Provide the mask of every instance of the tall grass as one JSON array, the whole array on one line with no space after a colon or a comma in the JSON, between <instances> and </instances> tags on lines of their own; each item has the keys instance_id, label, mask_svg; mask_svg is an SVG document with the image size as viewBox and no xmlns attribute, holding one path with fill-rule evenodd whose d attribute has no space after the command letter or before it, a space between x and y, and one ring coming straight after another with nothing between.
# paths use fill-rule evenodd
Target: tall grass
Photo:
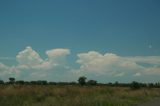
<instances>
[{"instance_id":1,"label":"tall grass","mask_svg":"<svg viewBox=\"0 0 160 106\"><path fill-rule=\"evenodd\" d=\"M145 88L143 88L139 90L132 90L129 88L121 87L117 87L97 86L92 87L70 86L36 86L26 85L22 86L5 85L7 86L2 85L4 86L0 86L0 105L3 106L127 106L139 103L159 97L160 97L160 89L156 88L149 89Z\"/></svg>"}]
</instances>

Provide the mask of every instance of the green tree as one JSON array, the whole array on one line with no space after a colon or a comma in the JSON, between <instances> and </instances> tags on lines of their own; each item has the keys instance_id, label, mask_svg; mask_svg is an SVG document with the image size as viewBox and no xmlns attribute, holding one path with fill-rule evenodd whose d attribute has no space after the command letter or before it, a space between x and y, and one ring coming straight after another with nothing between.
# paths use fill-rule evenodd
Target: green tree
<instances>
[{"instance_id":1,"label":"green tree","mask_svg":"<svg viewBox=\"0 0 160 106\"><path fill-rule=\"evenodd\" d=\"M2 80L0 80L0 84L4 84L4 81Z\"/></svg>"},{"instance_id":2,"label":"green tree","mask_svg":"<svg viewBox=\"0 0 160 106\"><path fill-rule=\"evenodd\" d=\"M19 85L24 85L26 83L22 80L17 81L15 83Z\"/></svg>"},{"instance_id":3,"label":"green tree","mask_svg":"<svg viewBox=\"0 0 160 106\"><path fill-rule=\"evenodd\" d=\"M11 77L9 78L10 84L14 84L15 82L15 78Z\"/></svg>"},{"instance_id":4,"label":"green tree","mask_svg":"<svg viewBox=\"0 0 160 106\"><path fill-rule=\"evenodd\" d=\"M86 83L89 85L97 85L97 81L93 80L90 80Z\"/></svg>"},{"instance_id":5,"label":"green tree","mask_svg":"<svg viewBox=\"0 0 160 106\"><path fill-rule=\"evenodd\" d=\"M141 88L141 84L135 81L133 81L130 86L132 90L133 88L133 90L140 89Z\"/></svg>"},{"instance_id":6,"label":"green tree","mask_svg":"<svg viewBox=\"0 0 160 106\"><path fill-rule=\"evenodd\" d=\"M84 76L81 76L78 80L79 84L83 86L84 85L86 84L86 79L88 79Z\"/></svg>"}]
</instances>

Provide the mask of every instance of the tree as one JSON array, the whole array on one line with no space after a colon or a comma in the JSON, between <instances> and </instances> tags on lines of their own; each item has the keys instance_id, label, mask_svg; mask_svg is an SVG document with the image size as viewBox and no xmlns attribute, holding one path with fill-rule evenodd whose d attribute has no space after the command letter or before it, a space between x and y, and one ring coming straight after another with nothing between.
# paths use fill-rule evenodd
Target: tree
<instances>
[{"instance_id":1,"label":"tree","mask_svg":"<svg viewBox=\"0 0 160 106\"><path fill-rule=\"evenodd\" d=\"M33 85L37 85L37 81L30 81L30 84Z\"/></svg>"},{"instance_id":2,"label":"tree","mask_svg":"<svg viewBox=\"0 0 160 106\"><path fill-rule=\"evenodd\" d=\"M132 90L133 88L133 90L140 89L141 88L141 84L135 81L133 81L130 86Z\"/></svg>"},{"instance_id":3,"label":"tree","mask_svg":"<svg viewBox=\"0 0 160 106\"><path fill-rule=\"evenodd\" d=\"M84 76L80 77L78 80L79 84L83 86L84 85L86 84L86 79L88 79Z\"/></svg>"},{"instance_id":4,"label":"tree","mask_svg":"<svg viewBox=\"0 0 160 106\"><path fill-rule=\"evenodd\" d=\"M0 80L0 84L4 84L4 81L2 80Z\"/></svg>"},{"instance_id":5,"label":"tree","mask_svg":"<svg viewBox=\"0 0 160 106\"><path fill-rule=\"evenodd\" d=\"M50 82L47 84L52 85L57 85L57 83L55 82Z\"/></svg>"},{"instance_id":6,"label":"tree","mask_svg":"<svg viewBox=\"0 0 160 106\"><path fill-rule=\"evenodd\" d=\"M117 80L114 85L117 87L118 85L119 87L119 82Z\"/></svg>"},{"instance_id":7,"label":"tree","mask_svg":"<svg viewBox=\"0 0 160 106\"><path fill-rule=\"evenodd\" d=\"M36 85L47 85L49 83L47 81L39 80L35 82L38 84Z\"/></svg>"},{"instance_id":8,"label":"tree","mask_svg":"<svg viewBox=\"0 0 160 106\"><path fill-rule=\"evenodd\" d=\"M24 85L26 83L22 80L17 81L15 83L19 85Z\"/></svg>"},{"instance_id":9,"label":"tree","mask_svg":"<svg viewBox=\"0 0 160 106\"><path fill-rule=\"evenodd\" d=\"M13 77L9 78L10 82L10 84L14 84L15 82L15 78L11 78Z\"/></svg>"},{"instance_id":10,"label":"tree","mask_svg":"<svg viewBox=\"0 0 160 106\"><path fill-rule=\"evenodd\" d=\"M93 80L90 80L86 83L89 85L97 85L97 81Z\"/></svg>"}]
</instances>

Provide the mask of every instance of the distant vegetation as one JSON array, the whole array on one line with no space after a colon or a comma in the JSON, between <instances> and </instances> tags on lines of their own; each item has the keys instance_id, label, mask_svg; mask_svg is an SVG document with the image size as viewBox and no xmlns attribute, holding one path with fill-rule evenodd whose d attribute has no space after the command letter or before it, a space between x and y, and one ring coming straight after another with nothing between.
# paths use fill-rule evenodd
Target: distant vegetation
<instances>
[{"instance_id":1,"label":"distant vegetation","mask_svg":"<svg viewBox=\"0 0 160 106\"><path fill-rule=\"evenodd\" d=\"M18 81L17 82L15 78L9 78L9 82L0 81L0 106L128 106L141 103L156 98L160 98L160 83L152 83L146 84L133 81L132 83L120 83L116 81L115 83L106 83L108 84L99 83L96 81L92 79L87 80L87 78L83 76L78 78L77 82L49 82L41 80L37 81Z\"/></svg>"},{"instance_id":2,"label":"distant vegetation","mask_svg":"<svg viewBox=\"0 0 160 106\"><path fill-rule=\"evenodd\" d=\"M110 83L99 83L95 80L89 79L91 80L87 80L87 77L83 76L79 77L77 81L79 82L50 82L43 80L33 81L29 81L17 80L17 82L15 78L9 78L9 81L7 82L2 81L4 80L0 80L0 85L7 85L11 84L16 85L74 85L89 86L104 86L119 87L129 87L134 90L146 87L149 88L160 88L160 82L154 83L142 83L134 81L130 83L120 83L117 81L114 83L108 82Z\"/></svg>"}]
</instances>

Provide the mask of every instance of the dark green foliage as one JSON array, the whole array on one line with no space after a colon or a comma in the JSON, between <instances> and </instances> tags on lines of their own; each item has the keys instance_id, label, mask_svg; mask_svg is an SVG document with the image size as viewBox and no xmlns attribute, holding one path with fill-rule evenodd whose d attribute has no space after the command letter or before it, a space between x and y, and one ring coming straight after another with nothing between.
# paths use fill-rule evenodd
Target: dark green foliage
<instances>
[{"instance_id":1,"label":"dark green foliage","mask_svg":"<svg viewBox=\"0 0 160 106\"><path fill-rule=\"evenodd\" d=\"M11 77L9 78L10 84L14 84L15 82L15 78Z\"/></svg>"},{"instance_id":2,"label":"dark green foliage","mask_svg":"<svg viewBox=\"0 0 160 106\"><path fill-rule=\"evenodd\" d=\"M52 85L57 85L57 83L55 82L50 82L47 84Z\"/></svg>"},{"instance_id":3,"label":"dark green foliage","mask_svg":"<svg viewBox=\"0 0 160 106\"><path fill-rule=\"evenodd\" d=\"M80 77L78 80L79 84L83 86L84 85L86 84L86 79L88 79L84 76Z\"/></svg>"},{"instance_id":4,"label":"dark green foliage","mask_svg":"<svg viewBox=\"0 0 160 106\"><path fill-rule=\"evenodd\" d=\"M93 80L89 80L87 83L87 85L97 85L97 81Z\"/></svg>"},{"instance_id":5,"label":"dark green foliage","mask_svg":"<svg viewBox=\"0 0 160 106\"><path fill-rule=\"evenodd\" d=\"M119 82L117 80L115 83L115 86L118 86L119 84Z\"/></svg>"},{"instance_id":6,"label":"dark green foliage","mask_svg":"<svg viewBox=\"0 0 160 106\"><path fill-rule=\"evenodd\" d=\"M141 88L141 84L135 81L133 81L130 86L132 90L133 88L133 90L140 89Z\"/></svg>"},{"instance_id":7,"label":"dark green foliage","mask_svg":"<svg viewBox=\"0 0 160 106\"><path fill-rule=\"evenodd\" d=\"M37 81L31 81L30 84L33 85L48 85L48 82L46 81L39 80Z\"/></svg>"},{"instance_id":8,"label":"dark green foliage","mask_svg":"<svg viewBox=\"0 0 160 106\"><path fill-rule=\"evenodd\" d=\"M24 85L26 83L22 80L17 81L15 83L19 85Z\"/></svg>"},{"instance_id":9,"label":"dark green foliage","mask_svg":"<svg viewBox=\"0 0 160 106\"><path fill-rule=\"evenodd\" d=\"M153 83L149 83L148 86L149 88L153 88L154 86L154 84Z\"/></svg>"},{"instance_id":10,"label":"dark green foliage","mask_svg":"<svg viewBox=\"0 0 160 106\"><path fill-rule=\"evenodd\" d=\"M37 84L40 85L47 85L49 83L46 81L39 80L38 82L37 80Z\"/></svg>"},{"instance_id":11,"label":"dark green foliage","mask_svg":"<svg viewBox=\"0 0 160 106\"><path fill-rule=\"evenodd\" d=\"M16 81L15 78L11 77L8 82L4 82L3 80L0 80L0 85L6 85L10 84L19 85L61 85L59 86L69 85L71 86L80 84L80 85L84 86L82 85L93 85L104 86L119 87L129 87L133 89L138 89L142 87L145 88L143 87L154 88L160 88L160 82L154 83L141 83L134 81L131 83L120 83L117 81L114 83L111 82L107 83L97 83L97 81L95 80L91 80L85 81L88 79L84 76L81 76L80 78L79 76L78 83L76 82L48 82L44 80L32 81L26 81L20 80Z\"/></svg>"},{"instance_id":12,"label":"dark green foliage","mask_svg":"<svg viewBox=\"0 0 160 106\"><path fill-rule=\"evenodd\" d=\"M155 86L155 87L160 88L160 83L156 83Z\"/></svg>"},{"instance_id":13,"label":"dark green foliage","mask_svg":"<svg viewBox=\"0 0 160 106\"><path fill-rule=\"evenodd\" d=\"M4 84L4 81L2 80L0 80L0 84Z\"/></svg>"},{"instance_id":14,"label":"dark green foliage","mask_svg":"<svg viewBox=\"0 0 160 106\"><path fill-rule=\"evenodd\" d=\"M77 83L75 82L70 82L69 85L77 85Z\"/></svg>"}]
</instances>

